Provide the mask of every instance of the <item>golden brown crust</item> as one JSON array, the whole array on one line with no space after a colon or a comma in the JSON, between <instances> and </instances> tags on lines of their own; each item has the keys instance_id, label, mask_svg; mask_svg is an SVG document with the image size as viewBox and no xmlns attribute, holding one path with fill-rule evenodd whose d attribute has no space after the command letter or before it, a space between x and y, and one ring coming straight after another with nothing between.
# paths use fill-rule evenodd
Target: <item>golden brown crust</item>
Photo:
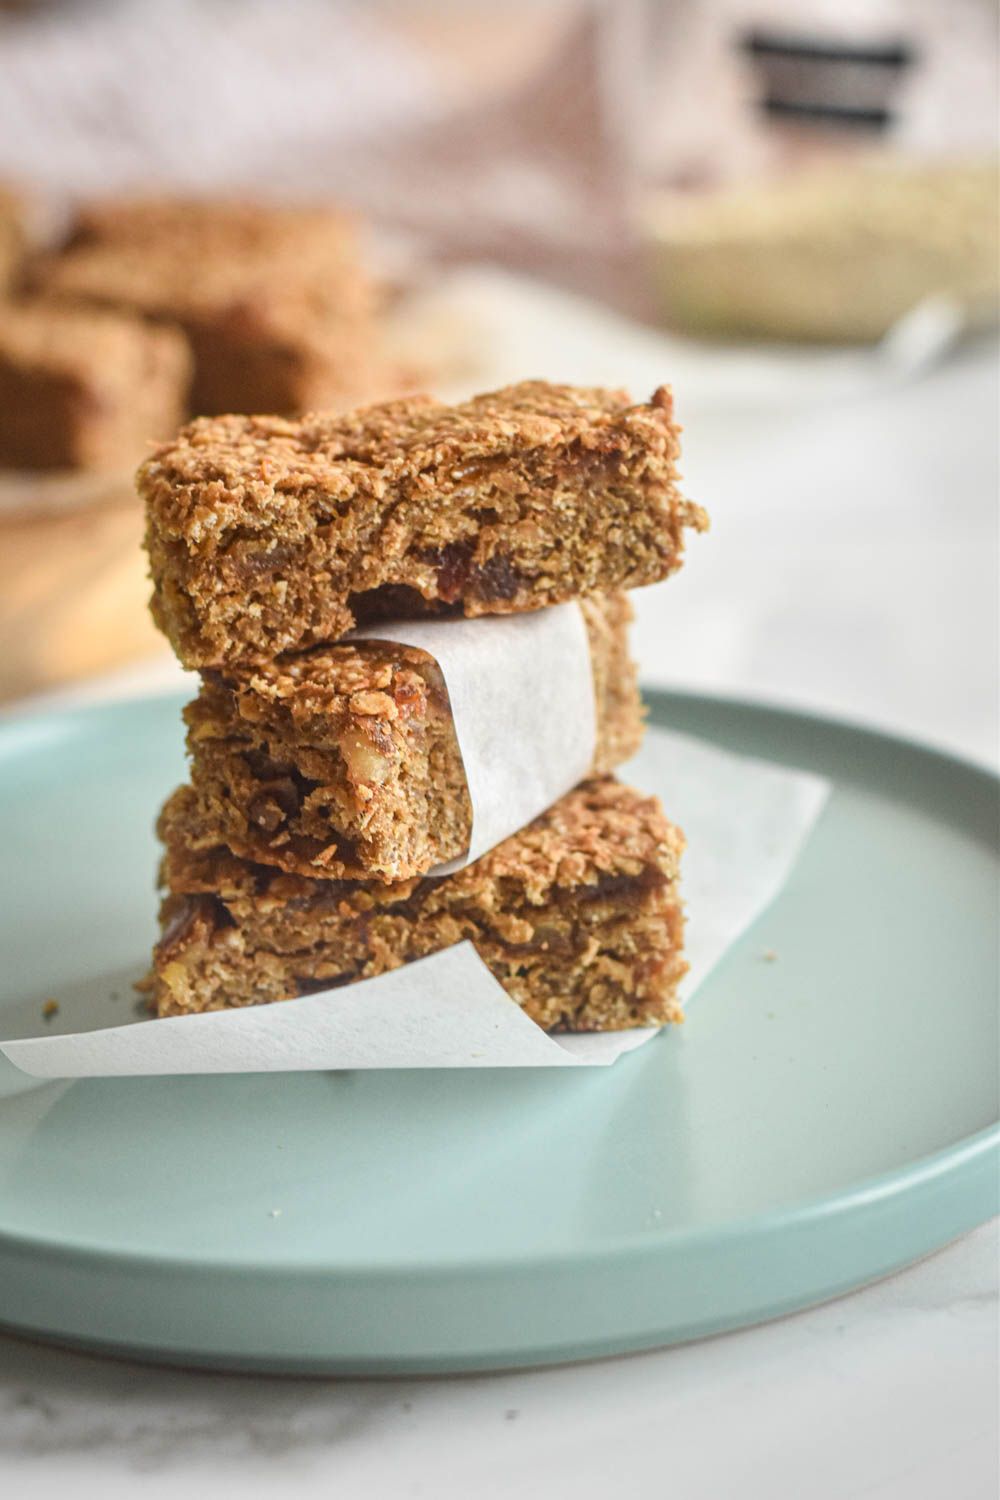
<instances>
[{"instance_id":1,"label":"golden brown crust","mask_svg":"<svg viewBox=\"0 0 1000 1500\"><path fill-rule=\"evenodd\" d=\"M631 406L623 393L526 382L450 408L421 396L337 415L311 416L296 422L260 417L224 417L193 422L141 467L137 481L147 509L147 540L154 581L153 614L186 666L209 667L267 658L341 637L357 623L399 614L459 609L469 616L536 609L565 599L653 582L680 566L684 527L705 528L705 514L677 491L678 434L668 390L660 389L646 405Z\"/></svg>"},{"instance_id":2,"label":"golden brown crust","mask_svg":"<svg viewBox=\"0 0 1000 1500\"><path fill-rule=\"evenodd\" d=\"M473 815L462 761L442 674L426 652L376 641L351 641L284 658L241 674L209 675L185 713L201 833L246 858L319 879L406 879L461 855L468 846ZM582 600L591 651L597 713L597 745L591 775L610 770L639 748L643 716L634 669L627 652L627 625L632 613L626 594Z\"/></svg>"},{"instance_id":3,"label":"golden brown crust","mask_svg":"<svg viewBox=\"0 0 1000 1500\"><path fill-rule=\"evenodd\" d=\"M171 329L150 327L134 317L101 311L69 309L41 302L0 302L0 466L12 468L77 468L127 471L148 446L173 426L183 409L191 363L182 337Z\"/></svg>"},{"instance_id":4,"label":"golden brown crust","mask_svg":"<svg viewBox=\"0 0 1000 1500\"><path fill-rule=\"evenodd\" d=\"M507 992L540 1026L576 1030L621 1029L682 1019L675 988L683 974L683 917L677 882L683 836L666 819L658 803L606 777L582 784L520 833L450 878L385 884L316 881L248 863L219 847L200 848L197 811L191 788L182 788L166 803L159 829L165 843L163 933L146 986L161 1016L260 1003L370 977L468 938Z\"/></svg>"}]
</instances>

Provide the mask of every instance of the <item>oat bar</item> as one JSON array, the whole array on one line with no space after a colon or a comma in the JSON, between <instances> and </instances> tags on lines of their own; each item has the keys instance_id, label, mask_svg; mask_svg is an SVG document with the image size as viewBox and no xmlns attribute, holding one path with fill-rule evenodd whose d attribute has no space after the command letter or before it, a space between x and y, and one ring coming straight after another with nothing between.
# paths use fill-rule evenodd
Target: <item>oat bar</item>
<instances>
[{"instance_id":1,"label":"oat bar","mask_svg":"<svg viewBox=\"0 0 1000 1500\"><path fill-rule=\"evenodd\" d=\"M22 193L4 183L0 183L0 289L10 288L16 283L27 244L26 226L29 213L28 205Z\"/></svg>"},{"instance_id":2,"label":"oat bar","mask_svg":"<svg viewBox=\"0 0 1000 1500\"><path fill-rule=\"evenodd\" d=\"M159 1016L178 1015L285 999L376 975L468 939L509 995L543 1028L577 1031L617 1030L681 1020L676 988L685 970L678 868L684 838L666 819L658 802L607 778L586 781L526 828L471 865L444 880L420 879L387 885L312 880L241 860L222 847L202 848L195 800L190 787L175 792L161 815L160 832L164 841L162 933L145 988Z\"/></svg>"},{"instance_id":3,"label":"oat bar","mask_svg":"<svg viewBox=\"0 0 1000 1500\"><path fill-rule=\"evenodd\" d=\"M237 855L294 873L326 879L406 879L462 854L469 844L473 816L460 751L441 670L426 651L373 640L344 642L268 663L243 674L207 674L198 697L185 709L192 782L198 799L199 825L206 843L224 843ZM592 773L607 772L636 752L642 736L642 709L626 636L632 607L622 593L581 601L592 657L598 739Z\"/></svg>"},{"instance_id":4,"label":"oat bar","mask_svg":"<svg viewBox=\"0 0 1000 1500\"><path fill-rule=\"evenodd\" d=\"M292 422L276 418L233 416L192 422L142 466L137 481L147 509L147 541L154 583L153 612L185 666L203 668L260 660L338 639L358 624L419 613L463 612L469 616L530 610L579 596L653 583L680 566L684 527L705 528L707 518L677 490L678 437L669 390L659 389L648 404L634 405L622 393L527 382L451 407L424 397Z\"/></svg>"},{"instance_id":5,"label":"oat bar","mask_svg":"<svg viewBox=\"0 0 1000 1500\"><path fill-rule=\"evenodd\" d=\"M343 407L382 394L375 322L376 291L362 264L355 223L341 212L323 207L262 205L237 201L153 198L96 203L82 208L68 246L36 263L33 282L50 298L130 310L152 320L179 325L189 341L195 363L188 408L198 414L238 411L295 413L319 407Z\"/></svg>"},{"instance_id":6,"label":"oat bar","mask_svg":"<svg viewBox=\"0 0 1000 1500\"><path fill-rule=\"evenodd\" d=\"M152 443L174 428L183 410L190 365L183 339L174 330L151 327L131 316L39 304L0 302L0 467L10 469L72 469L129 471Z\"/></svg>"}]
</instances>

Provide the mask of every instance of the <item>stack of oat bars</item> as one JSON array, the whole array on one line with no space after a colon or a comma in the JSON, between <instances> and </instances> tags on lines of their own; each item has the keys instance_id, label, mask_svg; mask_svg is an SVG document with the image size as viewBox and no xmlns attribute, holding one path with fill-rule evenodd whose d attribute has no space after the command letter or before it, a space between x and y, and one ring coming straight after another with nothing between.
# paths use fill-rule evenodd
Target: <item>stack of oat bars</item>
<instances>
[{"instance_id":1,"label":"stack of oat bars","mask_svg":"<svg viewBox=\"0 0 1000 1500\"><path fill-rule=\"evenodd\" d=\"M192 779L162 809L162 933L145 988L162 1017L280 1000L368 978L468 939L511 998L544 1029L612 1030L679 1020L676 986L685 969L678 868L684 841L655 800L618 782L610 772L637 749L642 733L641 705L627 645L628 589L660 580L680 565L685 527L704 528L707 519L677 489L678 438L668 390L637 406L622 393L527 382L452 407L421 397L301 420L236 416L197 419L139 470L154 588L152 613L184 664L201 672L200 693L185 711ZM502 615L539 609L578 600L590 645L597 727L591 775L528 825L452 875L428 874L468 849L473 810L447 693L438 664L425 650L392 643L388 621L431 615Z\"/></svg>"}]
</instances>

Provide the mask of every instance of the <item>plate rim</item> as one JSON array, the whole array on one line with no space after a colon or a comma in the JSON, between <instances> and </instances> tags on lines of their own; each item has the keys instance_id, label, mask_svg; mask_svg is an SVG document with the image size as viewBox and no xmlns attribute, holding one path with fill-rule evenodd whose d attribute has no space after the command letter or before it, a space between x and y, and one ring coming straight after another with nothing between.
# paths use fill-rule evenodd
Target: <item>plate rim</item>
<instances>
[{"instance_id":1,"label":"plate rim","mask_svg":"<svg viewBox=\"0 0 1000 1500\"><path fill-rule=\"evenodd\" d=\"M591 1248L577 1250L555 1247L547 1250L465 1258L438 1257L434 1261L334 1262L337 1279L389 1280L403 1275L428 1280L438 1275L496 1274L538 1267L551 1270L590 1266L607 1258L640 1259L650 1254L687 1254L705 1245L724 1242L731 1247L776 1233L815 1227L820 1221L887 1204L965 1170L977 1170L995 1154L1000 1167L1000 1119L950 1145L890 1171L863 1178L836 1193L814 1195L781 1208L697 1227L646 1232L641 1239L634 1236L610 1238ZM237 1260L130 1250L114 1252L94 1242L57 1240L50 1236L13 1233L0 1227L0 1248L98 1262L112 1261L133 1271L158 1270L252 1275L311 1276L331 1269L331 1263L318 1260Z\"/></svg>"}]
</instances>

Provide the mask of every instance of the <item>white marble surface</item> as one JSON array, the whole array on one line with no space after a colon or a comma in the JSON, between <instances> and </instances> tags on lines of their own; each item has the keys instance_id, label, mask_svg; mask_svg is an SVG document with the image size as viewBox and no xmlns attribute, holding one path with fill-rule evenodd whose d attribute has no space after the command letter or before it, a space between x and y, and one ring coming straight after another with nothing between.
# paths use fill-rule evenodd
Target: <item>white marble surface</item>
<instances>
[{"instance_id":1,"label":"white marble surface","mask_svg":"<svg viewBox=\"0 0 1000 1500\"><path fill-rule=\"evenodd\" d=\"M690 489L712 512L713 532L691 544L688 567L664 588L638 593L640 661L645 679L767 698L871 722L996 763L1000 645L998 641L997 420L999 385L995 351L981 346L910 384L802 411L791 421L699 412L686 419L684 467Z\"/></svg>"},{"instance_id":2,"label":"white marble surface","mask_svg":"<svg viewBox=\"0 0 1000 1500\"><path fill-rule=\"evenodd\" d=\"M880 1285L772 1325L669 1351L548 1371L458 1379L390 1382L282 1381L161 1372L0 1340L0 1491L15 1497L100 1496L163 1495L434 1497L443 1500L521 1495L582 1500L607 1496L796 1497L879 1500L993 1500L998 1476L997 1229L994 1224ZM687 418L687 486L713 510L714 534L693 543L688 571L641 599L636 643L646 681L760 695L878 723L993 762L997 752L997 364L994 350L980 346L909 385L892 385L859 399L803 406L793 417L703 409Z\"/></svg>"},{"instance_id":3,"label":"white marble surface","mask_svg":"<svg viewBox=\"0 0 1000 1500\"><path fill-rule=\"evenodd\" d=\"M996 1492L996 1228L988 1226L913 1269L828 1306L756 1329L664 1352L523 1374L420 1381L278 1381L150 1370L9 1342L0 1345L0 1486L6 1478L11 1499L72 1495L75 1500L131 1500L141 1478L143 1496L300 1497L454 1500L606 1500L609 1495L715 1500L738 1495L745 1500L942 1500L994 1500Z\"/></svg>"}]
</instances>

